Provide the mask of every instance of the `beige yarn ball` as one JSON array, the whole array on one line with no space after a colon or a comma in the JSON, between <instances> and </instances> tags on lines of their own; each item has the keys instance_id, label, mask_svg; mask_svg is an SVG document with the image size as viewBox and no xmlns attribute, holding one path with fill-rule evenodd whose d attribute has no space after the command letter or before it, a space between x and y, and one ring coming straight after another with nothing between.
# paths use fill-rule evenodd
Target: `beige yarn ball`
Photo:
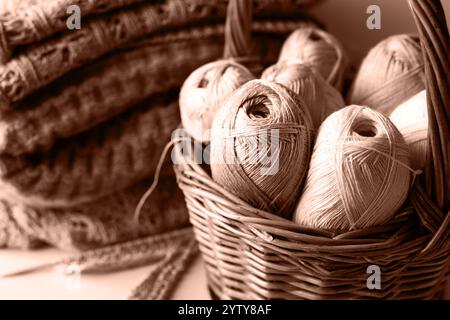
<instances>
[{"instance_id":1,"label":"beige yarn ball","mask_svg":"<svg viewBox=\"0 0 450 320\"><path fill-rule=\"evenodd\" d=\"M291 95L285 87L265 80L252 80L244 85L231 96L218 112L213 123L211 138L211 169L213 179L229 191L256 208L262 209L290 219L303 182L306 174L312 146L312 121L306 106L295 95Z\"/></svg>"},{"instance_id":2,"label":"beige yarn ball","mask_svg":"<svg viewBox=\"0 0 450 320\"><path fill-rule=\"evenodd\" d=\"M410 149L411 167L417 170L423 169L425 165L428 146L428 116L426 91L423 90L397 107L391 114L390 118L402 134L406 142Z\"/></svg>"},{"instance_id":3,"label":"beige yarn ball","mask_svg":"<svg viewBox=\"0 0 450 320\"><path fill-rule=\"evenodd\" d=\"M310 112L315 129L318 129L326 117L332 113L344 107L345 103L340 93L332 86L324 80L322 76L307 65L299 64L289 64L281 62L266 69L260 78L282 84L300 96L305 102Z\"/></svg>"},{"instance_id":4,"label":"beige yarn ball","mask_svg":"<svg viewBox=\"0 0 450 320\"><path fill-rule=\"evenodd\" d=\"M364 59L360 67L351 89L348 99L350 104L364 105L372 108L389 116L392 111L400 104L419 92L425 89L424 70L423 60L420 43L418 36L402 34L389 37L382 41L372 48Z\"/></svg>"},{"instance_id":5,"label":"beige yarn ball","mask_svg":"<svg viewBox=\"0 0 450 320\"><path fill-rule=\"evenodd\" d=\"M221 60L209 63L193 71L185 81L180 91L179 100L181 118L184 129L195 139L205 143L209 143L210 130L215 114L226 98L230 96L235 90L245 83L255 78L253 74L246 68L242 65L232 60Z\"/></svg>"},{"instance_id":6,"label":"beige yarn ball","mask_svg":"<svg viewBox=\"0 0 450 320\"><path fill-rule=\"evenodd\" d=\"M330 34L320 29L313 27L305 27L297 30L290 34L282 46L279 57L278 62L308 64L333 86L340 90L342 87L345 68L345 60L346 60L342 46L336 38Z\"/></svg>"},{"instance_id":7,"label":"beige yarn ball","mask_svg":"<svg viewBox=\"0 0 450 320\"><path fill-rule=\"evenodd\" d=\"M409 155L408 148L401 134L387 117L369 108L352 105L334 113L326 119L320 128L314 149L304 190L295 212L294 221L305 226L339 232L364 228L385 223L389 221L403 204L408 195L412 174L409 165Z\"/></svg>"}]
</instances>

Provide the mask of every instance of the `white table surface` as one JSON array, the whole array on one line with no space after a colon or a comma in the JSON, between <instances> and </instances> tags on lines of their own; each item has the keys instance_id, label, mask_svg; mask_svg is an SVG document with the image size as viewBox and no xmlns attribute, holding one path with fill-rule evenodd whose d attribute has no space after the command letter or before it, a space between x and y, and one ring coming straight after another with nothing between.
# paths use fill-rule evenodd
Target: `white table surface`
<instances>
[{"instance_id":1,"label":"white table surface","mask_svg":"<svg viewBox=\"0 0 450 320\"><path fill-rule=\"evenodd\" d=\"M95 299L126 299L132 290L148 275L150 267L146 266L114 273L97 275L81 275L79 282L75 282L60 271L54 268L30 274L0 279L0 300L11 299L84 299L88 300ZM28 267L62 258L71 254L54 249L44 249L37 251L0 250L0 275ZM207 290L205 273L202 260L198 257L191 265L184 276L174 294L172 299L187 299L194 300L210 298Z\"/></svg>"}]
</instances>

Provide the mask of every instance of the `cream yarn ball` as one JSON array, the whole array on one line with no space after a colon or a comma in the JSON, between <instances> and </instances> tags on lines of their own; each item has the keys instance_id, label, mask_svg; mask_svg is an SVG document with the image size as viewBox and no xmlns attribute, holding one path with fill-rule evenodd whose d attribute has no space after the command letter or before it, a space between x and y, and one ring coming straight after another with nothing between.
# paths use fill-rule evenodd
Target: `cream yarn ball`
<instances>
[{"instance_id":1,"label":"cream yarn ball","mask_svg":"<svg viewBox=\"0 0 450 320\"><path fill-rule=\"evenodd\" d=\"M251 205L255 207L290 219L305 177L312 148L312 122L307 108L303 102L289 92L284 86L264 80L252 80L244 85L234 93L218 111L214 120L211 133L211 164L212 178L226 189Z\"/></svg>"},{"instance_id":2,"label":"cream yarn ball","mask_svg":"<svg viewBox=\"0 0 450 320\"><path fill-rule=\"evenodd\" d=\"M342 88L346 62L344 51L339 41L333 36L325 31L315 27L305 27L296 30L286 39L281 49L278 62L308 64L316 71L321 74L324 79L339 90Z\"/></svg>"},{"instance_id":3,"label":"cream yarn ball","mask_svg":"<svg viewBox=\"0 0 450 320\"><path fill-rule=\"evenodd\" d=\"M409 155L408 148L401 134L387 117L369 108L352 105L334 113L326 119L320 128L314 149L304 190L295 212L294 221L305 226L330 230L341 233L349 230L360 229L388 222L403 204L408 195L412 174L409 165Z\"/></svg>"},{"instance_id":4,"label":"cream yarn ball","mask_svg":"<svg viewBox=\"0 0 450 320\"><path fill-rule=\"evenodd\" d=\"M372 48L364 59L354 80L348 99L349 103L354 104L368 106L389 116L392 111L400 104L419 92L425 89L424 70L423 60L420 43L418 36L412 35L402 34L389 37L382 41Z\"/></svg>"},{"instance_id":5,"label":"cream yarn ball","mask_svg":"<svg viewBox=\"0 0 450 320\"><path fill-rule=\"evenodd\" d=\"M282 84L300 96L304 101L310 112L313 121L314 127L317 130L326 117L332 113L344 107L345 103L340 93L332 86L317 72L307 65L301 64L289 64L281 62L266 69L260 78Z\"/></svg>"},{"instance_id":6,"label":"cream yarn ball","mask_svg":"<svg viewBox=\"0 0 450 320\"><path fill-rule=\"evenodd\" d=\"M181 118L184 129L195 139L205 143L209 143L210 130L212 122L216 112L222 104L235 90L248 81L254 79L254 75L246 68L242 65L230 59L231 60L221 60L209 63L193 71L185 81L180 91L179 100Z\"/></svg>"},{"instance_id":7,"label":"cream yarn ball","mask_svg":"<svg viewBox=\"0 0 450 320\"><path fill-rule=\"evenodd\" d=\"M410 149L411 167L417 170L424 168L428 146L428 116L426 90L423 90L397 107L390 116L391 120L402 134L406 142Z\"/></svg>"}]
</instances>

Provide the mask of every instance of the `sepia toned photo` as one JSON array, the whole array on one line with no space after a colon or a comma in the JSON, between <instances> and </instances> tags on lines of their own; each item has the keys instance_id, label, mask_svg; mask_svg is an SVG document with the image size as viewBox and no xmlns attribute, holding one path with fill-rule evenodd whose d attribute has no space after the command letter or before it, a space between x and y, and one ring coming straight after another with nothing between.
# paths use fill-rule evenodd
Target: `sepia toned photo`
<instances>
[{"instance_id":1,"label":"sepia toned photo","mask_svg":"<svg viewBox=\"0 0 450 320\"><path fill-rule=\"evenodd\" d=\"M0 0L0 300L170 300L177 304L165 306L167 313L182 319L230 318L271 319L290 306L278 304L280 300L450 300L450 24L450 0Z\"/></svg>"}]
</instances>

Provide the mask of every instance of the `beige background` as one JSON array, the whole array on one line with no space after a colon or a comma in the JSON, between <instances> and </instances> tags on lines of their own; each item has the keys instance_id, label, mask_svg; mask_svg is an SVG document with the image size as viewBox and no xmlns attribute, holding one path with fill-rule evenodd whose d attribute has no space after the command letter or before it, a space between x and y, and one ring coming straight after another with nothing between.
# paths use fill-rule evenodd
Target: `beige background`
<instances>
[{"instance_id":1,"label":"beige background","mask_svg":"<svg viewBox=\"0 0 450 320\"><path fill-rule=\"evenodd\" d=\"M369 48L388 35L415 31L414 23L405 0L329 0L312 11L327 25L329 30L342 40L354 62L358 61ZM80 288L71 288L67 286L67 279L54 270L48 270L35 274L13 278L0 280L0 299L123 299L127 297L132 288L145 278L149 271L149 266L116 273L111 275L81 276ZM24 252L9 250L0 250L0 274L68 255L55 249L47 249L42 251L32 252ZM206 281L202 262L198 258L180 284L174 299L207 299ZM382 13L382 30L367 30L366 25L366 8L372 4L380 5ZM450 12L450 0L442 0L449 22Z\"/></svg>"},{"instance_id":2,"label":"beige background","mask_svg":"<svg viewBox=\"0 0 450 320\"><path fill-rule=\"evenodd\" d=\"M408 4L406 0L327 0L311 11L324 23L325 23L328 29L342 41L349 54L355 59L360 59L368 49L384 38L392 34L416 32L415 25ZM366 22L369 15L365 13L369 5L378 5L381 10L381 30L369 30L366 26ZM441 0L447 17L447 23L450 24L450 0Z\"/></svg>"}]
</instances>

